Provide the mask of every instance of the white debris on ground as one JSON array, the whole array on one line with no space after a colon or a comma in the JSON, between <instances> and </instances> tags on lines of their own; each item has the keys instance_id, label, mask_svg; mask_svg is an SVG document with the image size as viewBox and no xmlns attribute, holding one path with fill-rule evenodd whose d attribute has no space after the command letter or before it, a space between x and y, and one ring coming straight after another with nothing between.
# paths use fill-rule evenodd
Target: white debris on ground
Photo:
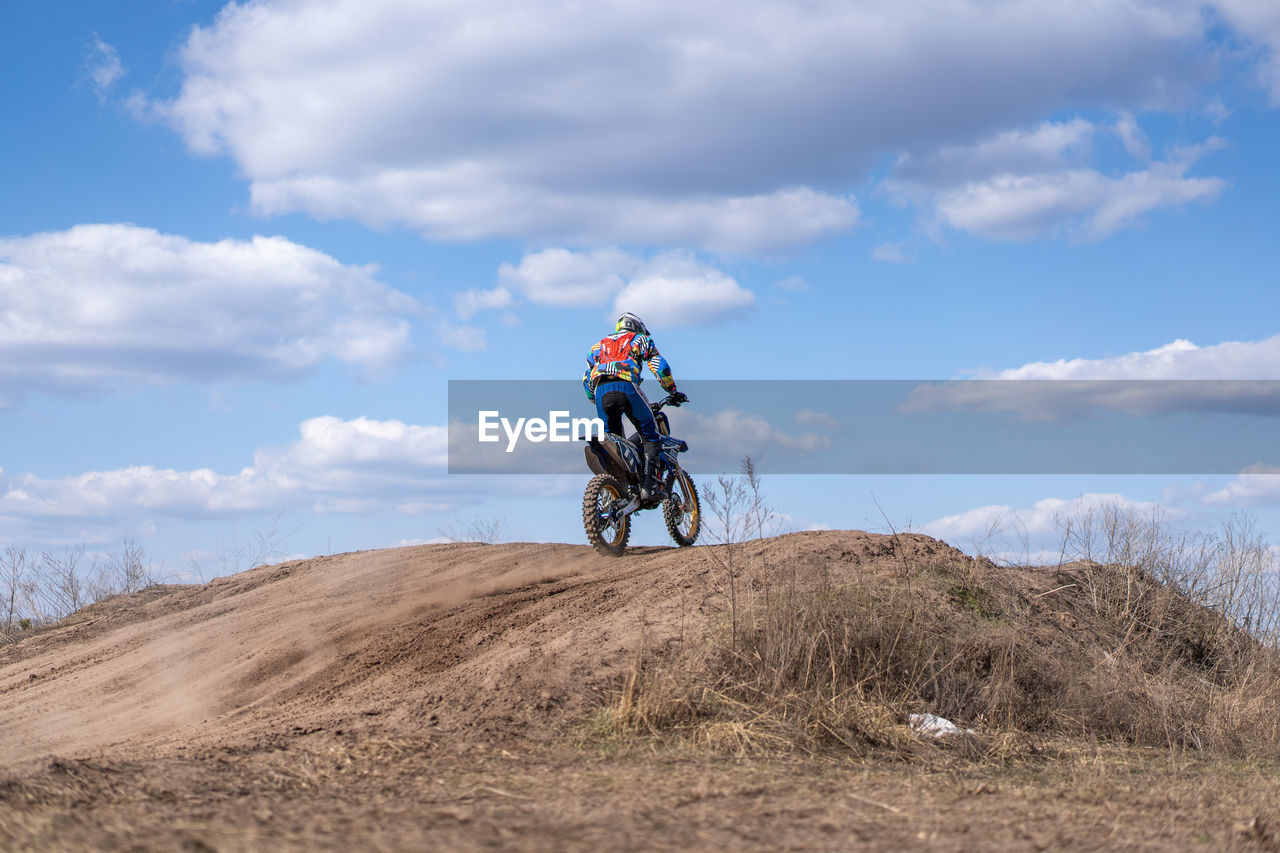
<instances>
[{"instance_id":1,"label":"white debris on ground","mask_svg":"<svg viewBox=\"0 0 1280 853\"><path fill-rule=\"evenodd\" d=\"M968 728L962 729L948 719L932 714L910 714L908 718L909 727L917 733L940 738L960 734L974 734L973 730Z\"/></svg>"}]
</instances>

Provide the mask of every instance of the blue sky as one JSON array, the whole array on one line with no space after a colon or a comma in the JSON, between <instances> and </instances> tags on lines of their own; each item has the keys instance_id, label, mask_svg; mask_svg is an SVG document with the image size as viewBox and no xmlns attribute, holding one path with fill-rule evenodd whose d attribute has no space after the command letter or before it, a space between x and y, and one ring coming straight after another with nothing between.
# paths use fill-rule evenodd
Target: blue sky
<instances>
[{"instance_id":1,"label":"blue sky","mask_svg":"<svg viewBox=\"0 0 1280 853\"><path fill-rule=\"evenodd\" d=\"M1081 2L811 3L602 4L479 2L17 2L0 4L0 189L0 544L109 550L133 537L170 570L219 571L217 550L280 521L282 553L311 554L429 540L476 517L505 517L510 539L579 541L580 478L458 478L443 473L447 380L577 378L583 352L624 308L647 319L678 379L897 378L1280 378L1274 203L1280 195L1280 11L1250 0ZM967 544L999 513L1048 540L1054 512L1105 499L1163 506L1183 523L1198 525L1243 508L1277 530L1280 476L1199 477L780 477L765 485L789 525L884 529L887 519ZM641 517L635 541L662 542L660 519Z\"/></svg>"}]
</instances>

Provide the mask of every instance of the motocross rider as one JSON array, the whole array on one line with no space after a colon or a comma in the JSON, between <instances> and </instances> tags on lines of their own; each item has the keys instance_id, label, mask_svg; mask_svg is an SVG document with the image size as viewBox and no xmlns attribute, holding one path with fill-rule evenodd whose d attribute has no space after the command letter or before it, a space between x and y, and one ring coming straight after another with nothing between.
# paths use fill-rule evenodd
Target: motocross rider
<instances>
[{"instance_id":1,"label":"motocross rider","mask_svg":"<svg viewBox=\"0 0 1280 853\"><path fill-rule=\"evenodd\" d=\"M617 320L614 333L594 344L588 354L583 383L587 398L595 402L599 416L605 421L607 432L622 436L622 414L626 415L635 426L642 440L643 462L642 499L647 501L661 496L664 488L656 474L659 449L659 432L647 399L639 387L642 380L642 365L646 364L676 404L685 402L688 396L678 391L669 365L657 350L644 323L632 313L623 313Z\"/></svg>"}]
</instances>

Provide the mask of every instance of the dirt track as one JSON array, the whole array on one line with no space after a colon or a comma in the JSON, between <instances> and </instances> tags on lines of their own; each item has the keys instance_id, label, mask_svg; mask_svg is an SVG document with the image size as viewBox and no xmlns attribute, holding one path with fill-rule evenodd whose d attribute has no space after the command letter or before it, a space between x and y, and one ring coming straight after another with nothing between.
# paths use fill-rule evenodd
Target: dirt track
<instances>
[{"instance_id":1,"label":"dirt track","mask_svg":"<svg viewBox=\"0 0 1280 853\"><path fill-rule=\"evenodd\" d=\"M537 736L565 715L573 715L620 669L643 636L657 643L680 631L680 615L694 619L707 590L685 555L670 549L643 549L623 560L602 559L586 547L535 545L484 546L459 544L348 554L265 567L208 584L102 603L73 617L57 629L0 650L0 761L13 768L54 755L75 756L248 744L304 731L349 729L384 735L460 729Z\"/></svg>"},{"instance_id":2,"label":"dirt track","mask_svg":"<svg viewBox=\"0 0 1280 853\"><path fill-rule=\"evenodd\" d=\"M1155 767L1166 796L1142 774L1126 782L1081 766L1049 777L994 781L988 768L928 769L824 762L741 762L628 752L611 756L573 742L642 646L656 647L701 628L720 594L706 549L640 549L618 561L569 545L444 545L340 555L267 567L193 588L167 588L101 603L0 653L0 848L57 849L468 848L823 848L927 846L938 849L1096 847L1120 842L1155 847L1267 843L1266 827L1249 837L1259 786L1251 770L1203 781L1187 768ZM872 571L898 559L891 538L853 532L802 533L758 545L780 559L821 559ZM899 544L917 554L951 550L925 537L905 537ZM1157 821L1149 816L1172 802L1182 804Z\"/></svg>"}]
</instances>

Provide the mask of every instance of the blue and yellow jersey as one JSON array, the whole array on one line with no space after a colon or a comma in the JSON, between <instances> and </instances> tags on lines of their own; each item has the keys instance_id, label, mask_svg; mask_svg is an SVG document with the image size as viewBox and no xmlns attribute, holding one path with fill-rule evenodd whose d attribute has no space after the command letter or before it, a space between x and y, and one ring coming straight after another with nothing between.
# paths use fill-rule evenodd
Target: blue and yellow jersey
<instances>
[{"instance_id":1,"label":"blue and yellow jersey","mask_svg":"<svg viewBox=\"0 0 1280 853\"><path fill-rule=\"evenodd\" d=\"M658 351L649 335L630 332L618 332L602 339L592 347L587 357L587 369L583 376L584 389L589 400L594 400L595 386L604 381L626 381L639 385L642 380L642 366L647 364L665 391L672 392L676 386L670 367Z\"/></svg>"}]
</instances>

